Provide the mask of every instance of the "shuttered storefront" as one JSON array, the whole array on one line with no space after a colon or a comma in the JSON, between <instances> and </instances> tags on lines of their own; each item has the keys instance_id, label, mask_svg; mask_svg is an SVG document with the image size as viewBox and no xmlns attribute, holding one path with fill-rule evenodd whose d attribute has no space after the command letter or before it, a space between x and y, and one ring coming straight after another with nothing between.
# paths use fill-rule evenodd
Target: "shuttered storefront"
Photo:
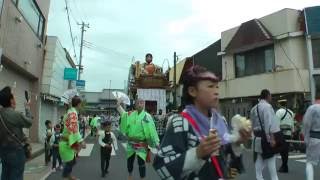
<instances>
[{"instance_id":1,"label":"shuttered storefront","mask_svg":"<svg viewBox=\"0 0 320 180\"><path fill-rule=\"evenodd\" d=\"M57 115L57 104L50 101L47 101L42 99L41 102L40 111L39 128L39 139L42 143L43 142L46 128L45 126L45 122L46 120L50 120L51 121L53 126L57 123L59 118Z\"/></svg>"},{"instance_id":2,"label":"shuttered storefront","mask_svg":"<svg viewBox=\"0 0 320 180\"><path fill-rule=\"evenodd\" d=\"M35 94L31 91L32 83L30 80L20 75L9 69L4 67L0 73L0 89L5 88L3 87L8 86L12 87L14 95L16 99L16 111L20 112L25 113L25 110L24 105L26 101L25 98L25 91L27 91L29 92L29 96L35 96ZM29 136L29 131L28 129L24 129L25 134L28 136Z\"/></svg>"}]
</instances>

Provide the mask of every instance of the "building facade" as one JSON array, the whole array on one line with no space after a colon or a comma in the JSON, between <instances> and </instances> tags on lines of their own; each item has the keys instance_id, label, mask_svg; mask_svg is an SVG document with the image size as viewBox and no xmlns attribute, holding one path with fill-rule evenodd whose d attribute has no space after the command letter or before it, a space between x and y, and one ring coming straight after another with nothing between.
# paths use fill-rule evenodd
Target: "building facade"
<instances>
[{"instance_id":1,"label":"building facade","mask_svg":"<svg viewBox=\"0 0 320 180\"><path fill-rule=\"evenodd\" d=\"M2 53L0 63L0 88L7 86L11 86L16 97L17 105L16 111L24 112L25 95L25 91L27 91L31 99L31 108L34 119L33 120L33 124L30 130L25 130L26 135L28 136L34 141L38 141L39 124L40 88L42 71L43 67L43 62L45 51L44 47L48 16L50 1L32 0L25 0L21 1L13 0L0 0L0 5L1 9L0 14L0 46Z\"/></svg>"},{"instance_id":2,"label":"building facade","mask_svg":"<svg viewBox=\"0 0 320 180\"><path fill-rule=\"evenodd\" d=\"M193 65L198 65L204 67L205 67L210 71L214 73L218 77L222 80L222 57L218 55L221 49L221 40L218 40L204 49L198 52L190 57L188 57L178 62L176 66L176 102L176 106L179 107L183 106L183 98L182 100L183 92L182 77L185 71L191 67ZM171 92L169 93L169 97L168 99L171 105L172 103L174 98L172 93L174 89L173 85L174 77L174 68L170 68L169 73L169 81L171 85Z\"/></svg>"},{"instance_id":3,"label":"building facade","mask_svg":"<svg viewBox=\"0 0 320 180\"><path fill-rule=\"evenodd\" d=\"M249 112L252 106L257 103L257 99L262 89L269 89L273 95L274 102L273 104L276 108L278 100L286 100L289 107L297 113L302 113L305 109L306 101L310 101L309 68L308 67L306 42L305 38L304 23L299 19L303 18L303 12L298 10L290 9L285 9L258 19L254 19L221 33L221 52L218 54L222 55L222 80L220 84L221 112L229 119L236 114L240 114L244 116L249 116Z\"/></svg>"},{"instance_id":4,"label":"building facade","mask_svg":"<svg viewBox=\"0 0 320 180\"><path fill-rule=\"evenodd\" d=\"M102 92L81 92L81 96L83 99L85 103L85 114L92 115L96 114L97 115L111 113L115 113L117 112L116 107L117 109L117 101L116 97L112 94L113 91L117 91L124 92L124 89L103 89Z\"/></svg>"},{"instance_id":5,"label":"building facade","mask_svg":"<svg viewBox=\"0 0 320 180\"><path fill-rule=\"evenodd\" d=\"M51 120L54 124L59 123L61 117L65 112L65 110L62 103L60 103L60 98L66 90L75 88L75 81L64 80L64 68L76 68L74 61L66 50L61 44L58 38L53 36L47 36L46 41L46 51L42 79L41 88L41 92L40 96L41 98L40 107L39 130L39 137L41 141L44 133L45 134L45 120Z\"/></svg>"}]
</instances>

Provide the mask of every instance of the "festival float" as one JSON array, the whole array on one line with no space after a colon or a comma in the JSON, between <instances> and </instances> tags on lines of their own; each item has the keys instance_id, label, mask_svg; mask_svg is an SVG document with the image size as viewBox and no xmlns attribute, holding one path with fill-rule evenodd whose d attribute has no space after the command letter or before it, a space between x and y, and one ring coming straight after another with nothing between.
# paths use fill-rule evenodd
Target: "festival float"
<instances>
[{"instance_id":1,"label":"festival float","mask_svg":"<svg viewBox=\"0 0 320 180\"><path fill-rule=\"evenodd\" d=\"M147 54L146 59L144 63L137 61L132 64L130 68L129 75L129 80L128 93L131 100L133 101L138 98L144 99L146 103L144 108L151 114L157 114L161 108L163 112L166 112L166 92L169 88L169 82L168 73L164 73L162 67L156 65L152 63L153 58L152 54Z\"/></svg>"}]
</instances>

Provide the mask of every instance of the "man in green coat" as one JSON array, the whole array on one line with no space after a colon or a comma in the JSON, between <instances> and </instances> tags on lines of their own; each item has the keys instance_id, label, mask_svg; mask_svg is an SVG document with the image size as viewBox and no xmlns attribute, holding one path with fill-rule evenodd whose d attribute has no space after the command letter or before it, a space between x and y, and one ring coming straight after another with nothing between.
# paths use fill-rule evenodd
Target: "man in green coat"
<instances>
[{"instance_id":1,"label":"man in green coat","mask_svg":"<svg viewBox=\"0 0 320 180\"><path fill-rule=\"evenodd\" d=\"M144 100L138 99L136 102L136 110L130 113L124 111L120 104L122 102L118 99L118 105L117 109L121 116L120 131L127 136L128 140L127 145L127 166L129 174L129 180L133 180L132 179L133 166L136 155L137 156L139 167L139 171L141 179L144 179L146 175L146 169L145 164L147 157L148 152L150 153L149 147L158 147L159 143L159 139L153 119L151 115L144 110L145 102Z\"/></svg>"},{"instance_id":2,"label":"man in green coat","mask_svg":"<svg viewBox=\"0 0 320 180\"><path fill-rule=\"evenodd\" d=\"M96 136L97 134L98 120L99 122L100 117L99 117L96 115L94 115L94 116L90 123L91 129L91 136Z\"/></svg>"}]
</instances>

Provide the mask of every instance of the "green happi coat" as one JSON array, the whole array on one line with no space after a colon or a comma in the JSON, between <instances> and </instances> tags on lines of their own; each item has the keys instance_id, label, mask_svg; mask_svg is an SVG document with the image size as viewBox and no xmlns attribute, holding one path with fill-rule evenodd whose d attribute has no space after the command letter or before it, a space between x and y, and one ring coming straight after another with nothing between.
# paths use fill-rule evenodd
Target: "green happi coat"
<instances>
[{"instance_id":1,"label":"green happi coat","mask_svg":"<svg viewBox=\"0 0 320 180\"><path fill-rule=\"evenodd\" d=\"M59 146L59 150L61 158L63 162L68 162L74 159L76 154L76 150L72 147L73 145L78 144L83 141L82 137L80 134L79 129L78 114L75 108L70 108L64 116L63 123L64 121L64 127L62 135L64 139L60 141Z\"/></svg>"},{"instance_id":2,"label":"green happi coat","mask_svg":"<svg viewBox=\"0 0 320 180\"><path fill-rule=\"evenodd\" d=\"M142 141L146 141L149 146L152 147L157 147L159 144L159 139L154 122L152 116L148 113L144 111L142 111L139 115L138 111L135 111L129 114L127 113L129 112L123 112L121 115L120 131L124 134L130 139L131 138L137 139ZM140 157L146 161L147 151L145 148L134 149L130 143L128 141L127 146L127 158L131 157L135 152L139 157Z\"/></svg>"},{"instance_id":3,"label":"green happi coat","mask_svg":"<svg viewBox=\"0 0 320 180\"><path fill-rule=\"evenodd\" d=\"M94 117L91 122L90 126L93 127L98 127L98 123L99 117Z\"/></svg>"}]
</instances>

